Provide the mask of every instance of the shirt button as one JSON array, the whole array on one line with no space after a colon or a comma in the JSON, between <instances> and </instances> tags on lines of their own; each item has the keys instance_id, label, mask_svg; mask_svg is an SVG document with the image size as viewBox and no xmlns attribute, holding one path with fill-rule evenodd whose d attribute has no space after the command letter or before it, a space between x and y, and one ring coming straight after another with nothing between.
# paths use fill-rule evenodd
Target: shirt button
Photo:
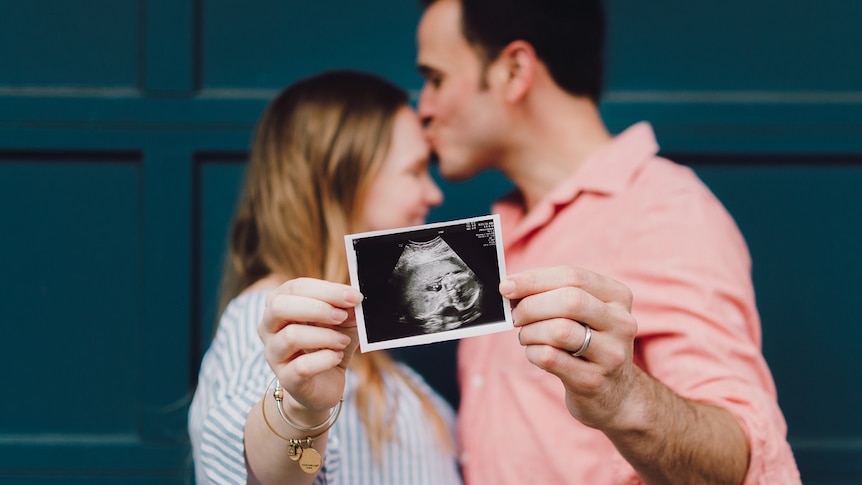
<instances>
[{"instance_id":1,"label":"shirt button","mask_svg":"<svg viewBox=\"0 0 862 485\"><path fill-rule=\"evenodd\" d=\"M477 389L482 387L484 383L484 377L481 375L477 374L472 377L471 382L472 386Z\"/></svg>"}]
</instances>

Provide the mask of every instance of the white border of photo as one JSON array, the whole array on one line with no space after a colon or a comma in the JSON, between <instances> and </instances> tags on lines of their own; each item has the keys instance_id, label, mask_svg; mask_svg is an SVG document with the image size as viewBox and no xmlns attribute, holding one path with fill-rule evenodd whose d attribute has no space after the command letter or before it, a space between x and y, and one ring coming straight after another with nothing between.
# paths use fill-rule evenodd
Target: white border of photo
<instances>
[{"instance_id":1,"label":"white border of photo","mask_svg":"<svg viewBox=\"0 0 862 485\"><path fill-rule=\"evenodd\" d=\"M384 349L412 346L490 334L514 329L509 300L501 296L497 287L484 289L498 295L503 319L479 325L470 325L453 329L418 335L369 342L363 303L356 306L355 311L358 330L360 351L365 352ZM497 282L502 281L506 276L505 264L499 215L489 215L387 230L373 231L346 235L344 239L348 262L351 286L361 291L357 254L354 248L354 241L388 235L403 235L403 241L408 242L413 234L431 229L458 226L476 227L478 223L492 222L494 244L496 248ZM394 268L379 268L384 272L390 272ZM477 245L482 243L477 237Z\"/></svg>"}]
</instances>

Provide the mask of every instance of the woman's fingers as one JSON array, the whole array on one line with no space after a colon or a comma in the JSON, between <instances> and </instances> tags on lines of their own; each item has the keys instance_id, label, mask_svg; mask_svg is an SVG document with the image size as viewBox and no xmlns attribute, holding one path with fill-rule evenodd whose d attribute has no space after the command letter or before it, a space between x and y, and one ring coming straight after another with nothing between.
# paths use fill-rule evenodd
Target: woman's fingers
<instances>
[{"instance_id":1,"label":"woman's fingers","mask_svg":"<svg viewBox=\"0 0 862 485\"><path fill-rule=\"evenodd\" d=\"M350 286L307 278L287 281L267 296L265 313L260 325L260 332L265 333L276 333L290 323L309 323L327 325L337 325L354 326L355 322L352 310L362 299L361 293Z\"/></svg>"},{"instance_id":2,"label":"woman's fingers","mask_svg":"<svg viewBox=\"0 0 862 485\"><path fill-rule=\"evenodd\" d=\"M359 291L348 285L341 284L312 278L297 278L286 282L270 293L269 298L280 295L291 295L302 296L322 301L341 308L352 308L361 301L362 295Z\"/></svg>"},{"instance_id":3,"label":"woman's fingers","mask_svg":"<svg viewBox=\"0 0 862 485\"><path fill-rule=\"evenodd\" d=\"M337 367L344 357L344 351L328 349L321 349L313 352L300 354L284 365L278 367L285 367L284 372L278 372L279 375L288 376L282 384L285 387L289 389L297 386L301 381L310 379L324 372Z\"/></svg>"},{"instance_id":4,"label":"woman's fingers","mask_svg":"<svg viewBox=\"0 0 862 485\"><path fill-rule=\"evenodd\" d=\"M321 349L327 349L341 352L350 344L352 339L340 331L330 328L299 324L292 324L286 326L274 334L269 334L265 342L265 356L267 361L275 364L288 362L293 359L299 354L312 352Z\"/></svg>"}]
</instances>

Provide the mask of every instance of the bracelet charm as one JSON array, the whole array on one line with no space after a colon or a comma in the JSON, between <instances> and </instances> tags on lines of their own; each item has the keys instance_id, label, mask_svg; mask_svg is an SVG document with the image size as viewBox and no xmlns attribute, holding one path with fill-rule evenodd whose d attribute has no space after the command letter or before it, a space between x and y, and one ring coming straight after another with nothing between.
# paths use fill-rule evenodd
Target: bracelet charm
<instances>
[{"instance_id":1,"label":"bracelet charm","mask_svg":"<svg viewBox=\"0 0 862 485\"><path fill-rule=\"evenodd\" d=\"M298 461L301 468L304 472L311 474L316 473L320 468L322 464L322 458L319 452L313 448L313 438L308 437L304 439L291 439L287 440L289 444L288 447L288 456L293 461Z\"/></svg>"},{"instance_id":2,"label":"bracelet charm","mask_svg":"<svg viewBox=\"0 0 862 485\"><path fill-rule=\"evenodd\" d=\"M321 466L322 461L321 454L311 446L311 440L309 437L308 442L308 448L303 448L299 444L299 448L301 451L301 456L299 460L299 464L302 470L307 473L312 474L317 472Z\"/></svg>"},{"instance_id":3,"label":"bracelet charm","mask_svg":"<svg viewBox=\"0 0 862 485\"><path fill-rule=\"evenodd\" d=\"M293 461L298 461L300 458L303 450L301 446L297 443L290 442L288 449L288 457Z\"/></svg>"},{"instance_id":4,"label":"bracelet charm","mask_svg":"<svg viewBox=\"0 0 862 485\"><path fill-rule=\"evenodd\" d=\"M301 470L309 474L314 474L321 468L322 458L319 452L313 448L313 440L327 432L338 418L343 404L343 399L339 401L330 414L329 418L319 425L308 427L297 426L288 419L281 404L284 397L283 390L274 377L268 385L264 394L264 401L268 390L275 380L276 386L273 394L279 414L284 422L300 431L321 431L315 436L309 436L303 439L289 438L278 433L268 420L265 409L265 402L261 402L261 409L263 420L266 425L274 435L288 443L287 455L293 461L298 461Z\"/></svg>"}]
</instances>

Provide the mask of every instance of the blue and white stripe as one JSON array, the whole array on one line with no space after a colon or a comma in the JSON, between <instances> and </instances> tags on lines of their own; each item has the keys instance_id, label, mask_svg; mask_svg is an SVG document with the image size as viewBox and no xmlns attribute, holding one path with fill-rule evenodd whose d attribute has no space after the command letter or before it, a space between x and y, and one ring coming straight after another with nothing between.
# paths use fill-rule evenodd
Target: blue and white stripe
<instances>
[{"instance_id":1,"label":"blue and white stripe","mask_svg":"<svg viewBox=\"0 0 862 485\"><path fill-rule=\"evenodd\" d=\"M189 413L189 430L193 451L197 485L246 483L246 469L243 445L243 429L248 412L259 399L272 374L263 356L263 346L257 334L257 325L264 312L266 290L241 295L230 303L223 314L215 337L202 362L198 385ZM339 419L330 431L324 463L315 483L331 485L394 485L411 484L444 485L461 483L454 452L440 447L432 422L425 414L420 400L404 382L395 376L384 376L388 397L398 404L395 419L396 438L386 444L381 459L375 463L372 457L371 446L353 402L358 383L356 374L347 371L345 403ZM454 414L446 402L429 387L419 375L406 366L401 366L402 372L433 399L452 431L454 424Z\"/></svg>"}]
</instances>

